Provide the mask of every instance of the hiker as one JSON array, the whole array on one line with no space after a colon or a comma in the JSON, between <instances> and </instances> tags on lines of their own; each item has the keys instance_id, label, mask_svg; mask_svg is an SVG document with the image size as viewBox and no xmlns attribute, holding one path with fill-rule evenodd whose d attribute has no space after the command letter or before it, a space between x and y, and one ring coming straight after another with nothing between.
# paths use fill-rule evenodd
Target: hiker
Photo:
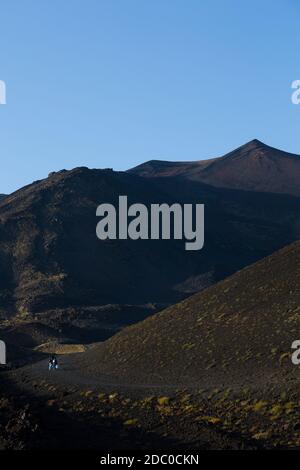
<instances>
[{"instance_id":1,"label":"hiker","mask_svg":"<svg viewBox=\"0 0 300 470\"><path fill-rule=\"evenodd\" d=\"M49 360L49 365L48 363L49 370L58 369L58 363L57 359L55 355L52 355Z\"/></svg>"}]
</instances>

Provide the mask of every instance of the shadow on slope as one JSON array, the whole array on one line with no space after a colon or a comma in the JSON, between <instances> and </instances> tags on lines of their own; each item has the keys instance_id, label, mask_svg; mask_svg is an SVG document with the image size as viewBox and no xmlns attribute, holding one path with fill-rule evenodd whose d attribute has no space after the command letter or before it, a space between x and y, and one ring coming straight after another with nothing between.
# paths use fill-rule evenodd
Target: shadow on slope
<instances>
[{"instance_id":1,"label":"shadow on slope","mask_svg":"<svg viewBox=\"0 0 300 470\"><path fill-rule=\"evenodd\" d=\"M291 343L299 337L300 323L300 295L298 286L300 282L300 242L297 242L235 274L226 280L167 309L146 320L126 329L101 345L79 357L76 366L82 374L92 377L104 377L117 383L148 384L159 384L190 387L230 387L238 389L246 386L269 390L273 387L285 391L300 383L299 370L291 363Z\"/></svg>"}]
</instances>

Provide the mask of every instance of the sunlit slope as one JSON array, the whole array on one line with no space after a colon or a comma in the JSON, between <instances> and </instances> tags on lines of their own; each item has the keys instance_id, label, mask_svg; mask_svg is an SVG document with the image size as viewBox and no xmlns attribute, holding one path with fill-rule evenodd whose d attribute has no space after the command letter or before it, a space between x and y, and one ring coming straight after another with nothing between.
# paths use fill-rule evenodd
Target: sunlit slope
<instances>
[{"instance_id":1,"label":"sunlit slope","mask_svg":"<svg viewBox=\"0 0 300 470\"><path fill-rule=\"evenodd\" d=\"M283 151L269 146L255 139L225 155L221 157L191 162L172 162L153 160L144 163L128 171L141 176L152 178L155 177L178 177L189 180L198 181L218 187L251 191L265 192L282 193L300 196L300 156Z\"/></svg>"}]
</instances>

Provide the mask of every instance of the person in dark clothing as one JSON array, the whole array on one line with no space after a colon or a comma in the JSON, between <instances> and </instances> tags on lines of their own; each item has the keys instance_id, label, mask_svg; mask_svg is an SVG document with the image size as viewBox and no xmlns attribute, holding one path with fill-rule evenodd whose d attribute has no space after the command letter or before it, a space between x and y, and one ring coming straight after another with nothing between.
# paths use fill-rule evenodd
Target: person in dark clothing
<instances>
[{"instance_id":1,"label":"person in dark clothing","mask_svg":"<svg viewBox=\"0 0 300 470\"><path fill-rule=\"evenodd\" d=\"M49 364L48 366L49 370L53 370L58 369L58 363L57 359L55 355L52 355L49 360Z\"/></svg>"}]
</instances>

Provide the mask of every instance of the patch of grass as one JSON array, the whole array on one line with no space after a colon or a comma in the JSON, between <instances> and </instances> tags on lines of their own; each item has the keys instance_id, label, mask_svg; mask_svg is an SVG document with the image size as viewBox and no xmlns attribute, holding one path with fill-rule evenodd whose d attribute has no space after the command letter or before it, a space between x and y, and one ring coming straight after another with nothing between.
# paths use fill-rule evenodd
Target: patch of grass
<instances>
[{"instance_id":1,"label":"patch of grass","mask_svg":"<svg viewBox=\"0 0 300 470\"><path fill-rule=\"evenodd\" d=\"M159 397L157 400L157 401L160 406L169 405L170 401L170 398L166 396L162 396L164 397Z\"/></svg>"}]
</instances>

